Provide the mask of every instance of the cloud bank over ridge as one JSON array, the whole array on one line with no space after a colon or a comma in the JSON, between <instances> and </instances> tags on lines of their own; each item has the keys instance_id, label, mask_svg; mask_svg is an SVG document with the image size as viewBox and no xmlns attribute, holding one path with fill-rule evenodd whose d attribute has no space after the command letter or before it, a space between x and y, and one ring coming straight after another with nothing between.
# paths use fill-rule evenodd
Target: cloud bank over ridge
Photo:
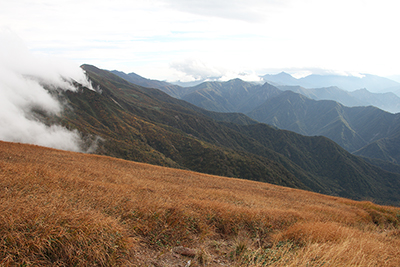
<instances>
[{"instance_id":1,"label":"cloud bank over ridge","mask_svg":"<svg viewBox=\"0 0 400 267\"><path fill-rule=\"evenodd\" d=\"M77 131L71 131L59 125L46 125L38 120L32 111L37 110L50 115L59 115L63 110L63 106L42 86L45 84L58 89L65 90L76 90L67 79L72 79L90 88L90 84L81 68L70 63L43 57L34 56L25 46L21 39L11 32L4 30L0 32L0 140L14 142L28 143L60 149L75 151L82 151L81 145L82 143L80 135Z\"/></svg>"}]
</instances>

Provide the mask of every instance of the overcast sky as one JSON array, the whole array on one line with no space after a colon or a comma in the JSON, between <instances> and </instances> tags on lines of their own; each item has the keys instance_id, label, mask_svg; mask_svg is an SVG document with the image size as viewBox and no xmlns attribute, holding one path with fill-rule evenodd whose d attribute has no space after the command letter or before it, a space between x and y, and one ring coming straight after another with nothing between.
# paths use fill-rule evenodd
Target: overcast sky
<instances>
[{"instance_id":1,"label":"overcast sky","mask_svg":"<svg viewBox=\"0 0 400 267\"><path fill-rule=\"evenodd\" d=\"M211 77L254 79L259 75L284 70L292 74L303 75L311 72L332 71L346 73L367 73L385 76L400 74L400 38L398 34L400 2L394 0L227 0L37 0L0 0L0 30L12 31L21 38L32 53L50 55L68 59L80 64L87 63L106 69L133 72L148 78L163 80L190 80Z\"/></svg>"}]
</instances>

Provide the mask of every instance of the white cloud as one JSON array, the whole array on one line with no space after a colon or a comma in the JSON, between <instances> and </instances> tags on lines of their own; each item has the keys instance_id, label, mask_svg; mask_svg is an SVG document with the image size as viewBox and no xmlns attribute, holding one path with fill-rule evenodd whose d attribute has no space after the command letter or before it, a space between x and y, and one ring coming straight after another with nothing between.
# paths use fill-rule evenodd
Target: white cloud
<instances>
[{"instance_id":1,"label":"white cloud","mask_svg":"<svg viewBox=\"0 0 400 267\"><path fill-rule=\"evenodd\" d=\"M52 114L56 115L63 111L63 108L59 102L48 93L50 92L43 88L43 84L49 85L66 90L77 90L66 79L72 78L77 81L85 85L90 86L82 70L77 66L62 61L34 56L30 53L19 38L14 34L8 31L4 31L0 33L0 140L7 141L29 143L61 149L76 151L81 151L81 142L79 134L75 131L70 131L60 126L53 125L49 126L42 123L38 120L32 112L34 110L39 110L48 114Z\"/></svg>"},{"instance_id":2,"label":"white cloud","mask_svg":"<svg viewBox=\"0 0 400 267\"><path fill-rule=\"evenodd\" d=\"M261 80L258 74L254 72L250 71L246 71L236 70L233 68L229 68L219 67L211 65L206 64L200 60L192 59L185 59L187 60L177 61L172 63L171 67L179 72L174 75L178 80L183 82L203 80L212 81L227 81L232 79L239 78L246 81L259 81Z\"/></svg>"},{"instance_id":3,"label":"white cloud","mask_svg":"<svg viewBox=\"0 0 400 267\"><path fill-rule=\"evenodd\" d=\"M186 76L188 76L188 77L181 79L186 81L195 80L204 80L212 78L215 79L221 78L223 76L222 71L212 67L208 66L207 66L202 62L199 60L188 59L179 62L175 62L171 64L171 67L182 73Z\"/></svg>"}]
</instances>

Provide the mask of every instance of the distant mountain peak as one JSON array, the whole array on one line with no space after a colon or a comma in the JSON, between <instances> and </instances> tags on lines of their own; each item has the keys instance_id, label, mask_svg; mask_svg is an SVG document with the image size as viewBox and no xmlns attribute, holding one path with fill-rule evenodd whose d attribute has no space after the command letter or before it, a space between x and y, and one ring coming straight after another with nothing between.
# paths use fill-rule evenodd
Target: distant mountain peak
<instances>
[{"instance_id":1,"label":"distant mountain peak","mask_svg":"<svg viewBox=\"0 0 400 267\"><path fill-rule=\"evenodd\" d=\"M233 79L232 79L226 82L228 82L229 83L238 84L249 83L239 78L235 78Z\"/></svg>"},{"instance_id":2,"label":"distant mountain peak","mask_svg":"<svg viewBox=\"0 0 400 267\"><path fill-rule=\"evenodd\" d=\"M276 76L281 77L285 77L294 78L295 79L292 75L286 72L283 71L277 74L276 75Z\"/></svg>"},{"instance_id":3,"label":"distant mountain peak","mask_svg":"<svg viewBox=\"0 0 400 267\"><path fill-rule=\"evenodd\" d=\"M295 78L290 74L283 71L275 75L268 74L261 77L264 81L268 82L274 85L299 85L298 79Z\"/></svg>"},{"instance_id":4,"label":"distant mountain peak","mask_svg":"<svg viewBox=\"0 0 400 267\"><path fill-rule=\"evenodd\" d=\"M357 92L370 93L370 91L369 91L365 88L362 88L358 89L352 92Z\"/></svg>"}]
</instances>

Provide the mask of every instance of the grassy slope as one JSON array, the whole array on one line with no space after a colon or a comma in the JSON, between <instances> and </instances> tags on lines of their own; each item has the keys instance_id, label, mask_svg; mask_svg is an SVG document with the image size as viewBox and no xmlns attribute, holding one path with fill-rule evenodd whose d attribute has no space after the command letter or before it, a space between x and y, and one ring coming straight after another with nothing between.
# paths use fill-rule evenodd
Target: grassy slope
<instances>
[{"instance_id":1,"label":"grassy slope","mask_svg":"<svg viewBox=\"0 0 400 267\"><path fill-rule=\"evenodd\" d=\"M380 206L367 202L360 202L257 182L208 175L105 157L68 152L28 145L0 142L0 265L5 266L94 266L173 266L184 265L190 260L192 266L264 266L268 264L275 266L397 266L400 259L400 208ZM174 252L179 245L192 249L191 257L183 256Z\"/></svg>"}]
</instances>

